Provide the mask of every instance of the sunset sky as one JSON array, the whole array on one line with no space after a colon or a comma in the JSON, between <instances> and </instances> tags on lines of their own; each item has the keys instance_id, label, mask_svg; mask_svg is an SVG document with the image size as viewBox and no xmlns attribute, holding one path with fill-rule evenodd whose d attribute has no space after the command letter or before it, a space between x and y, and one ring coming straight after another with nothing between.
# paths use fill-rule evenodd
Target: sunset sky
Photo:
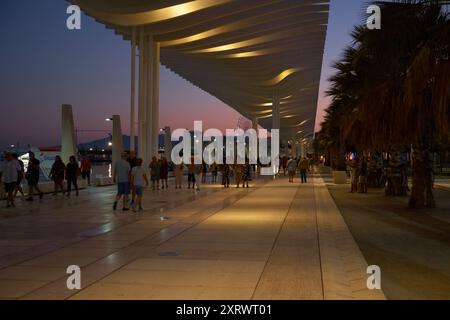
<instances>
[{"instance_id":1,"label":"sunset sky","mask_svg":"<svg viewBox=\"0 0 450 320\"><path fill-rule=\"evenodd\" d=\"M74 109L75 125L79 131L78 143L106 137L106 132L89 132L89 130L110 130L111 123L104 122L104 118L116 114L121 114L124 134L128 132L129 123L130 59L130 44L87 16L82 16L82 31L69 31L66 27L68 1L60 0L13 0L15 1L0 1L0 149L19 142L21 146L55 146L60 144L60 104L72 104ZM161 66L160 101L160 126L182 127L191 128L194 120L204 120L204 126L222 129L235 127L239 114L213 97L188 83ZM367 4L365 0L332 0L322 74L321 89L319 95L317 129L328 101L322 93L327 87L326 79L332 74L331 63L339 58L343 48L351 41L349 34L353 25L361 22Z\"/></svg>"}]
</instances>

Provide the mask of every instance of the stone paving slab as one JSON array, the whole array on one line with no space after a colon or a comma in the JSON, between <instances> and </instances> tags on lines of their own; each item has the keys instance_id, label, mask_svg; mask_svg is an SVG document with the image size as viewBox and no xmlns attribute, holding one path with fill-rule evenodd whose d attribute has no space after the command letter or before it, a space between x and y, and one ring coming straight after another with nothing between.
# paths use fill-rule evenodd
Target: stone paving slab
<instances>
[{"instance_id":1,"label":"stone paving slab","mask_svg":"<svg viewBox=\"0 0 450 320\"><path fill-rule=\"evenodd\" d=\"M144 204L148 211L142 216L111 211L110 204L114 192L112 188L84 192L79 199L71 199L68 204L62 199L49 199L31 206L25 203L19 205L16 217L0 208L0 231L7 231L0 236L0 286L9 288L0 290L0 298L21 299L286 299L384 299L382 292L369 291L365 286L367 265L322 180L314 177L309 184L290 184L284 177L273 180L263 179L255 182L253 188L247 190L232 188L226 190L216 186L203 188L199 194L183 190L153 193L147 192ZM76 263L82 267L82 291L69 291L66 287L65 266ZM53 228L59 232L47 234ZM164 215L172 219L163 220Z\"/></svg>"}]
</instances>

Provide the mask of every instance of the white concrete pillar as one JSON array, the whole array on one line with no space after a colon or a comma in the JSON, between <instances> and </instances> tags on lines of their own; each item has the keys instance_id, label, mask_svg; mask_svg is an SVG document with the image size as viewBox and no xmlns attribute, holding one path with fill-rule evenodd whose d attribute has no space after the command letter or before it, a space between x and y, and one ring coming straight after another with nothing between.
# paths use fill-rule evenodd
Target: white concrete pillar
<instances>
[{"instance_id":1,"label":"white concrete pillar","mask_svg":"<svg viewBox=\"0 0 450 320\"><path fill-rule=\"evenodd\" d=\"M172 146L171 135L171 128L168 126L166 126L165 129L165 133L164 146L165 156L168 162L169 161L170 163L171 159Z\"/></svg>"},{"instance_id":2,"label":"white concrete pillar","mask_svg":"<svg viewBox=\"0 0 450 320\"><path fill-rule=\"evenodd\" d=\"M153 108L154 110L153 101L153 92L154 74L153 69L154 49L153 40L152 36L147 36L145 40L146 41L145 45L146 51L145 59L146 73L146 88L147 92L146 99L146 121L145 119L146 125L146 144L145 148L146 152L146 159L150 162L152 157L155 156L155 152L153 138Z\"/></svg>"},{"instance_id":3,"label":"white concrete pillar","mask_svg":"<svg viewBox=\"0 0 450 320\"><path fill-rule=\"evenodd\" d=\"M280 130L280 100L279 95L276 89L274 89L272 105L272 130L276 129ZM272 165L272 167L274 175L278 174L279 166L279 162L278 165ZM273 146L273 141L272 144Z\"/></svg>"},{"instance_id":4,"label":"white concrete pillar","mask_svg":"<svg viewBox=\"0 0 450 320\"><path fill-rule=\"evenodd\" d=\"M146 51L144 32L142 26L139 32L139 87L138 96L138 156L143 159L144 167L148 165L149 161L146 150L147 142L146 117L146 96L147 90L146 63L145 59Z\"/></svg>"},{"instance_id":5,"label":"white concrete pillar","mask_svg":"<svg viewBox=\"0 0 450 320\"><path fill-rule=\"evenodd\" d=\"M130 151L135 151L135 80L136 58L136 27L133 27L132 31L131 48L131 73L130 108Z\"/></svg>"},{"instance_id":6,"label":"white concrete pillar","mask_svg":"<svg viewBox=\"0 0 450 320\"><path fill-rule=\"evenodd\" d=\"M159 74L160 68L160 45L157 41L152 43L153 52L152 59L153 59L152 64L153 73L152 90L152 139L153 151L154 155L157 155L159 148L159 129L160 131L159 124L159 82L160 78Z\"/></svg>"},{"instance_id":7,"label":"white concrete pillar","mask_svg":"<svg viewBox=\"0 0 450 320\"><path fill-rule=\"evenodd\" d=\"M72 106L68 104L62 104L62 123L61 146L61 158L64 163L68 163L69 159L72 155L76 156L77 152L74 125L73 117Z\"/></svg>"},{"instance_id":8,"label":"white concrete pillar","mask_svg":"<svg viewBox=\"0 0 450 320\"><path fill-rule=\"evenodd\" d=\"M112 120L113 118L113 124L112 145L112 166L113 170L115 167L115 163L121 158L121 154L123 151L123 138L122 133L120 116L118 115L113 115Z\"/></svg>"}]
</instances>

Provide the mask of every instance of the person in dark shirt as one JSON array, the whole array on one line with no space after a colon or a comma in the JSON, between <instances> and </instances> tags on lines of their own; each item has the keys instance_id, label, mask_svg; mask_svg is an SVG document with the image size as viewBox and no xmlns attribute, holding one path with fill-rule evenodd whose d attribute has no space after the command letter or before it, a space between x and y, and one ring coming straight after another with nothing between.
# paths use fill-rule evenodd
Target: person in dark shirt
<instances>
[{"instance_id":1,"label":"person in dark shirt","mask_svg":"<svg viewBox=\"0 0 450 320\"><path fill-rule=\"evenodd\" d=\"M168 189L168 178L169 164L166 158L164 157L163 156L161 160L160 173L161 182L163 190L165 188Z\"/></svg>"},{"instance_id":2,"label":"person in dark shirt","mask_svg":"<svg viewBox=\"0 0 450 320\"><path fill-rule=\"evenodd\" d=\"M18 192L20 192L23 198L24 194L24 192L21 185L23 179L25 175L24 170L24 164L22 160L20 160L17 153L13 153L13 158L17 160L19 162L21 169L21 170L18 175L18 179L14 193L14 197L16 197Z\"/></svg>"},{"instance_id":3,"label":"person in dark shirt","mask_svg":"<svg viewBox=\"0 0 450 320\"><path fill-rule=\"evenodd\" d=\"M77 197L79 194L79 192L77 183L77 179L80 173L80 170L77 162L74 155L69 158L69 162L66 167L66 171L67 189L67 196L70 197L71 189L72 184L75 187L76 195Z\"/></svg>"},{"instance_id":4,"label":"person in dark shirt","mask_svg":"<svg viewBox=\"0 0 450 320\"><path fill-rule=\"evenodd\" d=\"M64 196L64 189L63 184L65 172L66 167L62 160L60 156L56 156L50 172L50 176L53 181L54 181L54 195L57 195L58 191L59 188L61 192Z\"/></svg>"},{"instance_id":5,"label":"person in dark shirt","mask_svg":"<svg viewBox=\"0 0 450 320\"><path fill-rule=\"evenodd\" d=\"M33 152L29 152L29 159L28 168L26 174L26 181L27 179L29 189L27 201L33 201L33 196L34 190L38 191L39 193L39 198L42 199L43 197L43 192L39 189L38 185L40 173L40 161L36 158L34 153Z\"/></svg>"}]
</instances>

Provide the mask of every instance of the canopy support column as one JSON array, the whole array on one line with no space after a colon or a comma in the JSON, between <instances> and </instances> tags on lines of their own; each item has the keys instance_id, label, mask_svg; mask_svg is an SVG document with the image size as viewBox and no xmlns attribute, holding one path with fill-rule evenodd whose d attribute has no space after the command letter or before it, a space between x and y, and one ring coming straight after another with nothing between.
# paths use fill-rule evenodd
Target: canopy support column
<instances>
[{"instance_id":1,"label":"canopy support column","mask_svg":"<svg viewBox=\"0 0 450 320\"><path fill-rule=\"evenodd\" d=\"M135 152L135 80L136 58L136 27L133 27L132 31L131 48L131 77L130 100L130 152Z\"/></svg>"}]
</instances>

